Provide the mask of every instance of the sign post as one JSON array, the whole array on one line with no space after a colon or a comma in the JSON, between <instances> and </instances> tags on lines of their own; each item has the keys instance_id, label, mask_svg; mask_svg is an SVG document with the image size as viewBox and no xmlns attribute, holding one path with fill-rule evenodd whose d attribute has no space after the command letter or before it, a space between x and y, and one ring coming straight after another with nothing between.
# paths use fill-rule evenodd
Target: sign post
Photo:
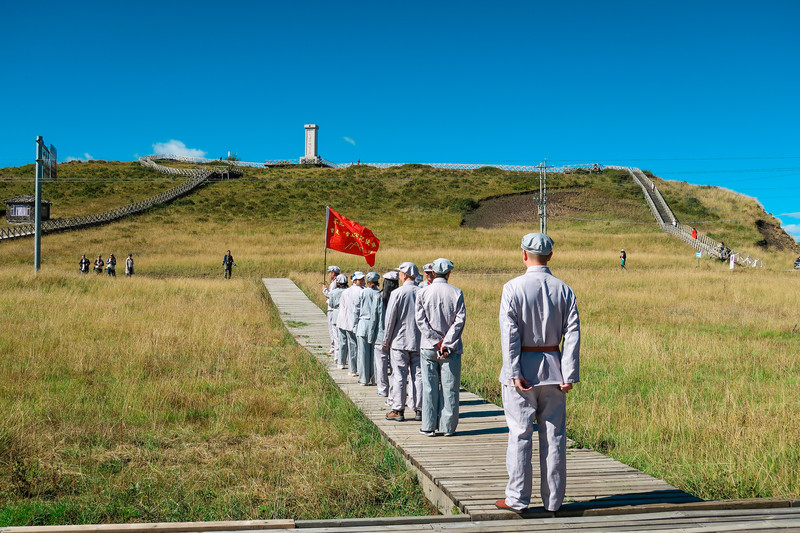
<instances>
[{"instance_id":1,"label":"sign post","mask_svg":"<svg viewBox=\"0 0 800 533\"><path fill-rule=\"evenodd\" d=\"M55 147L51 145L49 149L45 146L42 136L37 136L36 141L36 158L35 171L36 175L35 184L35 200L34 204L35 214L35 240L34 261L35 273L38 273L41 267L41 182L45 175L51 180L56 179L57 175L57 156Z\"/></svg>"}]
</instances>

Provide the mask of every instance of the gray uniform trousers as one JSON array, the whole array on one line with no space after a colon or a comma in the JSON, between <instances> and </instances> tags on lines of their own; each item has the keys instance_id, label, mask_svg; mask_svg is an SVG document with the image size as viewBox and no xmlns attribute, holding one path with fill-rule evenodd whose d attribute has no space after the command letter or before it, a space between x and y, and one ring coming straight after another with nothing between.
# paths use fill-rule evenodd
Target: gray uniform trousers
<instances>
[{"instance_id":1,"label":"gray uniform trousers","mask_svg":"<svg viewBox=\"0 0 800 533\"><path fill-rule=\"evenodd\" d=\"M347 331L337 327L338 335L338 348L336 364L346 366L348 363L348 350L349 346L347 336Z\"/></svg>"},{"instance_id":2,"label":"gray uniform trousers","mask_svg":"<svg viewBox=\"0 0 800 533\"><path fill-rule=\"evenodd\" d=\"M330 351L334 354L334 358L338 351L338 343L339 335L337 326L332 323L333 308L327 311L327 317L330 337L331 339Z\"/></svg>"},{"instance_id":3,"label":"gray uniform trousers","mask_svg":"<svg viewBox=\"0 0 800 533\"><path fill-rule=\"evenodd\" d=\"M358 360L358 352L356 335L354 331L345 331L347 344L347 363L349 367L350 373L359 373Z\"/></svg>"},{"instance_id":4,"label":"gray uniform trousers","mask_svg":"<svg viewBox=\"0 0 800 533\"><path fill-rule=\"evenodd\" d=\"M390 395L393 411L404 411L407 398L407 384L410 390L409 406L416 411L422 411L422 375L420 365L420 355L418 351L390 349L392 370Z\"/></svg>"},{"instance_id":5,"label":"gray uniform trousers","mask_svg":"<svg viewBox=\"0 0 800 533\"><path fill-rule=\"evenodd\" d=\"M422 407L422 421L421 430L426 431L433 431L437 430L443 433L454 433L458 424L459 416L459 400L461 365L461 353L452 354L442 359L437 359L437 351L424 349L421 352L421 362L423 382Z\"/></svg>"},{"instance_id":6,"label":"gray uniform trousers","mask_svg":"<svg viewBox=\"0 0 800 533\"><path fill-rule=\"evenodd\" d=\"M374 349L375 380L377 387L377 393L383 396L389 396L389 376L388 372L389 368L389 352L384 350L381 341L375 343Z\"/></svg>"},{"instance_id":7,"label":"gray uniform trousers","mask_svg":"<svg viewBox=\"0 0 800 533\"><path fill-rule=\"evenodd\" d=\"M532 438L535 420L538 424L539 450L541 481L540 489L543 503L546 510L555 511L560 508L564 498L566 485L566 393L562 392L558 385L549 385L537 386L526 392L519 391L512 385L502 384L502 399L509 430L508 446L506 459L509 479L506 491L506 504L515 509L522 509L529 506L532 492Z\"/></svg>"},{"instance_id":8,"label":"gray uniform trousers","mask_svg":"<svg viewBox=\"0 0 800 533\"><path fill-rule=\"evenodd\" d=\"M375 366L374 351L375 343L369 343L366 336L357 336L357 346L358 360L357 364L359 371L359 382L365 384L375 383Z\"/></svg>"}]
</instances>

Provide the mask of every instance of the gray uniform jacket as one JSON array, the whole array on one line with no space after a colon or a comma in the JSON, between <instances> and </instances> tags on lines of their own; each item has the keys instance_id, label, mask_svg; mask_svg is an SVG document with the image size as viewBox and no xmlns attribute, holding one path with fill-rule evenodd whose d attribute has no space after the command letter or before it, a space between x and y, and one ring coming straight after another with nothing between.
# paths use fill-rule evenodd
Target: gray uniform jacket
<instances>
[{"instance_id":1,"label":"gray uniform jacket","mask_svg":"<svg viewBox=\"0 0 800 533\"><path fill-rule=\"evenodd\" d=\"M380 289L365 288L359 295L354 310L354 328L357 336L361 337L365 337L367 342L371 344L375 343L380 325L383 319L384 312Z\"/></svg>"},{"instance_id":2,"label":"gray uniform jacket","mask_svg":"<svg viewBox=\"0 0 800 533\"><path fill-rule=\"evenodd\" d=\"M331 290L328 294L328 309L332 311L331 316L331 322L333 325L337 325L341 295L344 293L345 289L337 287Z\"/></svg>"},{"instance_id":3,"label":"gray uniform jacket","mask_svg":"<svg viewBox=\"0 0 800 533\"><path fill-rule=\"evenodd\" d=\"M435 278L433 282L422 290L418 290L415 312L416 323L421 333L420 349L434 350L439 341L453 353L461 353L463 349L461 337L466 319L466 312L463 295L461 290L449 284L445 278Z\"/></svg>"},{"instance_id":4,"label":"gray uniform jacket","mask_svg":"<svg viewBox=\"0 0 800 533\"><path fill-rule=\"evenodd\" d=\"M547 266L530 266L524 274L506 283L503 288L499 316L503 362L499 381L511 385L514 378L522 378L534 385L546 385L579 382L580 324L575 295L569 286L551 274ZM522 354L522 347L558 346L563 339L562 350L544 353L528 352Z\"/></svg>"},{"instance_id":5,"label":"gray uniform jacket","mask_svg":"<svg viewBox=\"0 0 800 533\"><path fill-rule=\"evenodd\" d=\"M383 344L395 350L419 351L420 341L420 333L415 320L415 312L416 296L418 288L414 280L407 280L402 286L392 292L387 303Z\"/></svg>"},{"instance_id":6,"label":"gray uniform jacket","mask_svg":"<svg viewBox=\"0 0 800 533\"><path fill-rule=\"evenodd\" d=\"M350 332L354 332L354 310L357 298L358 298L363 288L355 284L344 290L339 305L339 313L337 323L337 327Z\"/></svg>"},{"instance_id":7,"label":"gray uniform jacket","mask_svg":"<svg viewBox=\"0 0 800 533\"><path fill-rule=\"evenodd\" d=\"M330 292L332 291L336 288L337 284L335 278L330 284L328 287L324 287L322 290L323 293L326 297L326 303L329 303ZM329 305L328 307L328 311L332 310L331 309Z\"/></svg>"}]
</instances>

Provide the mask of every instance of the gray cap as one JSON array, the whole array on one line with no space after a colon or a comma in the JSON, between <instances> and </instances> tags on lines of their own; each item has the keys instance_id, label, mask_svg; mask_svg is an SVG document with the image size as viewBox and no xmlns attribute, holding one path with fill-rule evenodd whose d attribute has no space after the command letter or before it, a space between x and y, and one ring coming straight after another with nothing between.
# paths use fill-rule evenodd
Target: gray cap
<instances>
[{"instance_id":1,"label":"gray cap","mask_svg":"<svg viewBox=\"0 0 800 533\"><path fill-rule=\"evenodd\" d=\"M357 271L352 274L352 279L355 280L362 279L365 277L364 273L360 271Z\"/></svg>"},{"instance_id":2,"label":"gray cap","mask_svg":"<svg viewBox=\"0 0 800 533\"><path fill-rule=\"evenodd\" d=\"M545 234L541 233L530 233L522 237L521 248L529 253L542 256L544 255L548 255L552 252L553 244L553 240Z\"/></svg>"},{"instance_id":3,"label":"gray cap","mask_svg":"<svg viewBox=\"0 0 800 533\"><path fill-rule=\"evenodd\" d=\"M388 280L398 280L398 272L396 271L389 271L383 275L384 278Z\"/></svg>"},{"instance_id":4,"label":"gray cap","mask_svg":"<svg viewBox=\"0 0 800 533\"><path fill-rule=\"evenodd\" d=\"M335 279L336 283L339 284L347 284L348 280L347 276L343 274L338 274Z\"/></svg>"},{"instance_id":5,"label":"gray cap","mask_svg":"<svg viewBox=\"0 0 800 533\"><path fill-rule=\"evenodd\" d=\"M367 281L374 283L378 282L380 278L380 275L376 272L369 272L365 277Z\"/></svg>"},{"instance_id":6,"label":"gray cap","mask_svg":"<svg viewBox=\"0 0 800 533\"><path fill-rule=\"evenodd\" d=\"M417 266L413 263L409 262L402 262L396 270L405 274L413 279L415 279L418 274L419 276L419 271Z\"/></svg>"},{"instance_id":7,"label":"gray cap","mask_svg":"<svg viewBox=\"0 0 800 533\"><path fill-rule=\"evenodd\" d=\"M432 264L432 270L435 274L440 275L445 275L451 271L454 267L453 263L449 260L445 258L437 258Z\"/></svg>"},{"instance_id":8,"label":"gray cap","mask_svg":"<svg viewBox=\"0 0 800 533\"><path fill-rule=\"evenodd\" d=\"M432 272L434 271L434 267L433 263L428 263L423 266L423 271L426 272Z\"/></svg>"},{"instance_id":9,"label":"gray cap","mask_svg":"<svg viewBox=\"0 0 800 533\"><path fill-rule=\"evenodd\" d=\"M330 265L332 266L328 266L327 271L329 272L333 272L337 274L339 274L341 271L339 267L334 265Z\"/></svg>"}]
</instances>

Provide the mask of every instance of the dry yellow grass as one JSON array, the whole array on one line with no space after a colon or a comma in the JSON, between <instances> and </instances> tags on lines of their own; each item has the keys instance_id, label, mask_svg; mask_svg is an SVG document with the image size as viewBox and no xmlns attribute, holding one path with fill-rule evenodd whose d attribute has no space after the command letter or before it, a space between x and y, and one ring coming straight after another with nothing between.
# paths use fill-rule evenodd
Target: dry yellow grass
<instances>
[{"instance_id":1,"label":"dry yellow grass","mask_svg":"<svg viewBox=\"0 0 800 533\"><path fill-rule=\"evenodd\" d=\"M358 515L362 512L393 512L409 498L407 480L381 487L382 477L404 476L384 449L360 436L371 434L353 413L328 434L324 422L351 411L343 404L306 404L307 390L332 386L308 357L288 340L269 305L262 300L261 277L290 276L321 305L323 211L287 209L272 218L196 207L223 202L236 183L210 185L187 201L97 229L46 236L43 241L43 272L32 278L32 240L0 244L0 278L4 324L0 345L6 378L0 382L7 428L5 449L23 449L39 473L30 482L76 513L92 504L82 494L118 494L106 516L130 519L212 517ZM796 315L797 273L783 272L791 258L786 254L763 254L768 268L728 271L724 264L694 258L694 250L651 226L555 220L550 223L556 247L552 270L576 289L583 322L582 384L570 395L570 436L703 497L797 496L800 431L796 418L800 372L794 360L800 346ZM457 212L420 207L389 206L384 210L341 210L374 230L382 242L375 270L383 272L407 259L422 264L443 255L457 264L451 281L464 290L468 311L463 379L465 387L498 402L500 356L496 317L502 283L522 272L518 238L534 228L517 225L492 230L459 228ZM81 279L76 270L79 256L111 253L121 258L133 251L138 274L133 280ZM369 269L362 258L329 251L328 262L349 271ZM221 259L230 248L237 261L232 282L222 282ZM29 490L23 477L5 503L16 509L28 502L19 492ZM255 206L270 183L248 183L248 198ZM377 456L362 470L357 463L364 446ZM619 272L618 251L628 250L629 272ZM310 192L317 186L311 169L301 185ZM151 502L145 494L167 487L166 497ZM214 497L199 490L212 480L219 489ZM503 189L499 180L486 180L491 194ZM368 511L351 503L370 494ZM282 194L306 194L286 185ZM285 379L286 364L295 379Z\"/></svg>"}]
</instances>

